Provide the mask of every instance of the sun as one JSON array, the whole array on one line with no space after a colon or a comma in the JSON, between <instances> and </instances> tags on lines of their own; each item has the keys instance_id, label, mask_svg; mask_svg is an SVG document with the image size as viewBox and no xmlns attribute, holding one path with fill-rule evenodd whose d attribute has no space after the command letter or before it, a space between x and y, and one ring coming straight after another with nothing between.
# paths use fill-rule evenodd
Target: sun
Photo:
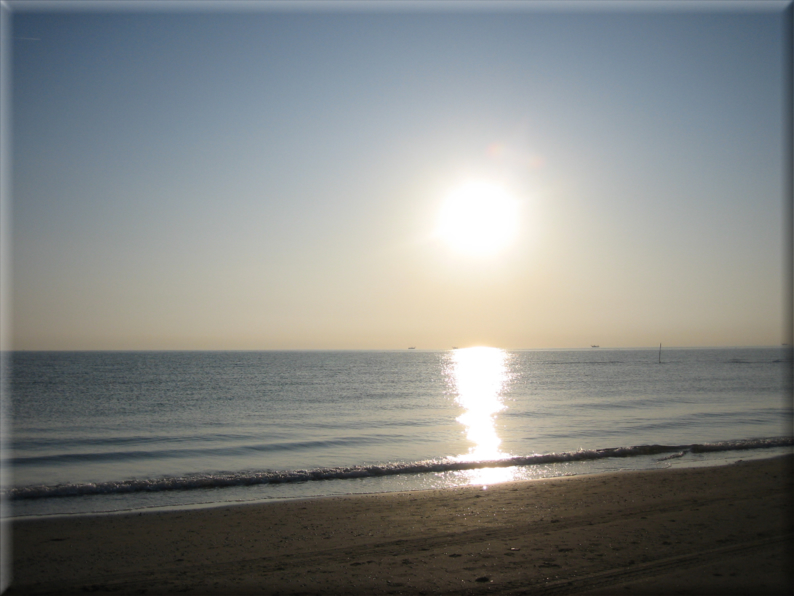
<instances>
[{"instance_id":1,"label":"sun","mask_svg":"<svg viewBox=\"0 0 794 596\"><path fill-rule=\"evenodd\" d=\"M473 255L489 255L498 252L515 239L518 226L518 203L502 186L488 181L478 180L465 183L451 190L445 199L439 212L437 235L458 252Z\"/></svg>"}]
</instances>

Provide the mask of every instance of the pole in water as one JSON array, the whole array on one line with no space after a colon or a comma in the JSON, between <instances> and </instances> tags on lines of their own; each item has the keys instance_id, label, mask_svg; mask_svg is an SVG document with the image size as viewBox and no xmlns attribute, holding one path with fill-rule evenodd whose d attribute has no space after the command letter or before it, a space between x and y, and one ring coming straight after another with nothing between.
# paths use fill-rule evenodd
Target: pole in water
<instances>
[{"instance_id":1,"label":"pole in water","mask_svg":"<svg viewBox=\"0 0 794 596\"><path fill-rule=\"evenodd\" d=\"M658 362L661 363L661 353L662 345L660 342L659 351L659 357Z\"/></svg>"}]
</instances>

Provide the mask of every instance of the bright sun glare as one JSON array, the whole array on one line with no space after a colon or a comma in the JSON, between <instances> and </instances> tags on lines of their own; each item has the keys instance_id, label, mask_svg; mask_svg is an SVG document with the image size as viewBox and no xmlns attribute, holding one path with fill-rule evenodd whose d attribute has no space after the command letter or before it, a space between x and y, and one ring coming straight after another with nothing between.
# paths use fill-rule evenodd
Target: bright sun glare
<instances>
[{"instance_id":1,"label":"bright sun glare","mask_svg":"<svg viewBox=\"0 0 794 596\"><path fill-rule=\"evenodd\" d=\"M475 255L486 255L495 253L509 244L516 236L518 219L518 203L502 186L486 181L472 181L455 188L447 196L440 211L437 232L439 236L457 251Z\"/></svg>"},{"instance_id":2,"label":"bright sun glare","mask_svg":"<svg viewBox=\"0 0 794 596\"><path fill-rule=\"evenodd\" d=\"M497 432L496 417L498 413L506 409L503 395L510 381L509 364L509 356L504 350L487 347L474 347L454 350L450 356L448 369L449 381L456 394L456 401L465 410L457 419L466 429L466 437L472 444L468 453L456 457L461 461L491 461L509 458L511 454L503 452L500 448L501 440ZM487 484L512 480L515 475L515 467L494 467L470 470L465 473L472 484Z\"/></svg>"}]
</instances>

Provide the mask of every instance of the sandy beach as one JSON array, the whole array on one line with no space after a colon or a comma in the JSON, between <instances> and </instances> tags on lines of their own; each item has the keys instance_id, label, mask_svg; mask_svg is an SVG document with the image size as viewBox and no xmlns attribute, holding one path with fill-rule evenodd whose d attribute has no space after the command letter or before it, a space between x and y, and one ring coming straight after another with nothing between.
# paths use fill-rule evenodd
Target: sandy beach
<instances>
[{"instance_id":1,"label":"sandy beach","mask_svg":"<svg viewBox=\"0 0 794 596\"><path fill-rule=\"evenodd\" d=\"M724 466L593 475L447 490L325 498L178 511L55 518L12 522L12 582L7 594L85 593L89 592L219 594L788 594L792 593L792 455L780 458L742 462Z\"/></svg>"}]
</instances>

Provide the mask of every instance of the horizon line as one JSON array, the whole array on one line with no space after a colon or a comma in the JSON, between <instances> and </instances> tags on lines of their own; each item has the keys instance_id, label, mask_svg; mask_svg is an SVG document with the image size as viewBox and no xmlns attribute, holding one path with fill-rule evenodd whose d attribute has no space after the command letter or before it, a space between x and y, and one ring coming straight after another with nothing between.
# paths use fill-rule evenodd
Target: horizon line
<instances>
[{"instance_id":1,"label":"horizon line","mask_svg":"<svg viewBox=\"0 0 794 596\"><path fill-rule=\"evenodd\" d=\"M579 350L632 350L649 349L658 350L660 345L634 346L579 346L557 347L517 348L505 348L479 344L470 346L442 348L434 347L351 348L108 348L90 348L70 349L58 348L54 349L48 348L7 349L0 350L0 354L15 352L332 352L383 352L406 351L412 350L426 352L441 352L478 347L492 347L509 351ZM789 343L779 344L723 345L680 345L660 346L664 349L727 349L792 347Z\"/></svg>"}]
</instances>

